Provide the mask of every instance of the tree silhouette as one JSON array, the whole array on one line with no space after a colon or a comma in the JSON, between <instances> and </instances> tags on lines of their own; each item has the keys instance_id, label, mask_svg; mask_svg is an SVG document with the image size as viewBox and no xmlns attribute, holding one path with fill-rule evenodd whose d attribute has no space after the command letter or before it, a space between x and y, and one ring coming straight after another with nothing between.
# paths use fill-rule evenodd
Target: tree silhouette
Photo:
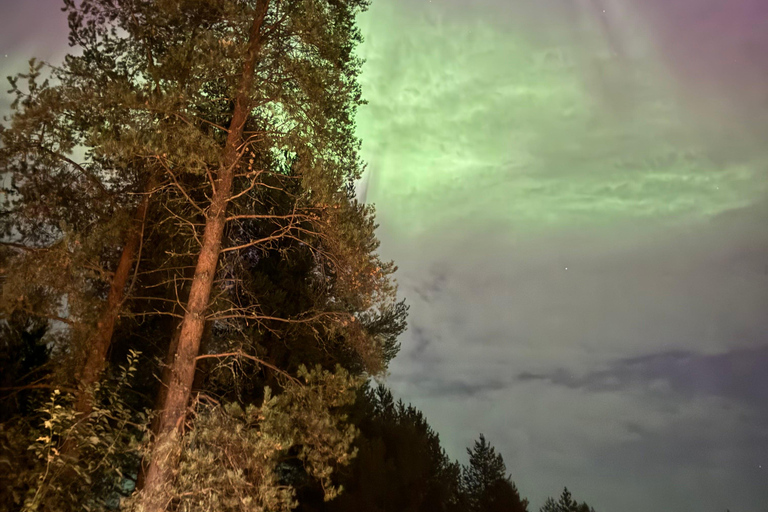
<instances>
[{"instance_id":1,"label":"tree silhouette","mask_svg":"<svg viewBox=\"0 0 768 512\"><path fill-rule=\"evenodd\" d=\"M520 498L517 488L510 480L506 474L506 467L502 457L485 438L482 433L472 448L467 450L469 457L469 465L463 468L462 485L470 510L478 512L502 511L509 512L522 512L527 510L528 501Z\"/></svg>"},{"instance_id":2,"label":"tree silhouette","mask_svg":"<svg viewBox=\"0 0 768 512\"><path fill-rule=\"evenodd\" d=\"M594 512L594 509L585 503L578 504L577 500L574 500L569 490L565 487L557 503L552 497L548 498L540 510L540 512Z\"/></svg>"}]
</instances>

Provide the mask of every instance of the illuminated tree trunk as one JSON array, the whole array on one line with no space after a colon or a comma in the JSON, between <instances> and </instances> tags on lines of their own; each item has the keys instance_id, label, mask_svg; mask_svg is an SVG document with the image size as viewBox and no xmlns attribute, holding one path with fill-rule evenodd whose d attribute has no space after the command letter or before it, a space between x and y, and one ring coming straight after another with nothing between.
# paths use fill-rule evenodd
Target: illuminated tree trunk
<instances>
[{"instance_id":1,"label":"illuminated tree trunk","mask_svg":"<svg viewBox=\"0 0 768 512\"><path fill-rule=\"evenodd\" d=\"M257 58L261 47L261 30L270 0L259 0L249 35L249 43L228 134L223 151L223 158L213 185L213 193L207 214L201 248L193 277L185 314L181 324L176 350L171 359L168 387L158 416L156 437L148 467L145 473L142 501L145 512L163 512L167 506L166 491L172 483L172 473L178 462L177 448L180 431L184 421L194 379L196 362L202 337L205 329L206 313L216 271L226 219L226 210L231 197L234 177L239 158L239 147L242 141L242 132L250 111L250 98Z\"/></svg>"},{"instance_id":2,"label":"illuminated tree trunk","mask_svg":"<svg viewBox=\"0 0 768 512\"><path fill-rule=\"evenodd\" d=\"M149 196L152 185L151 183L136 211L133 221L127 232L125 243L111 282L106 305L97 323L95 333L88 341L87 348L87 358L79 377L78 388L76 400L76 411L83 416L89 415L92 408L92 387L98 380L104 368L107 354L112 338L116 321L119 315L128 281L143 235L143 226L149 205Z\"/></svg>"}]
</instances>

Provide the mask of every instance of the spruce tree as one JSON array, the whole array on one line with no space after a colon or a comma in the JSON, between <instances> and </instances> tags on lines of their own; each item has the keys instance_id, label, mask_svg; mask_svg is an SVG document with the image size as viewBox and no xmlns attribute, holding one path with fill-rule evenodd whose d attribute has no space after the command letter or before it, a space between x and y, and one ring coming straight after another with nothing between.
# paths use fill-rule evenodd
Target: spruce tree
<instances>
[{"instance_id":1,"label":"spruce tree","mask_svg":"<svg viewBox=\"0 0 768 512\"><path fill-rule=\"evenodd\" d=\"M463 468L462 483L470 510L478 512L495 511L523 512L527 510L528 501L521 498L516 487L510 480L506 473L506 466L502 457L491 444L487 442L483 434L480 434L479 440L475 441L474 446L466 449L469 455L469 464Z\"/></svg>"},{"instance_id":2,"label":"spruce tree","mask_svg":"<svg viewBox=\"0 0 768 512\"><path fill-rule=\"evenodd\" d=\"M323 508L331 512L349 512L363 509L396 512L405 510L424 512L442 512L463 510L460 489L460 469L458 463L451 461L441 446L439 437L429 425L422 413L415 408L400 401L395 401L390 391L382 385L365 389L349 415L361 433L355 443L359 453L350 466L341 472L339 479L345 490L341 496ZM311 510L316 504L310 499L300 510Z\"/></svg>"},{"instance_id":3,"label":"spruce tree","mask_svg":"<svg viewBox=\"0 0 768 512\"><path fill-rule=\"evenodd\" d=\"M594 512L594 509L585 503L584 502L580 504L573 498L571 493L566 486L557 501L550 497L545 502L540 511L543 512Z\"/></svg>"}]
</instances>

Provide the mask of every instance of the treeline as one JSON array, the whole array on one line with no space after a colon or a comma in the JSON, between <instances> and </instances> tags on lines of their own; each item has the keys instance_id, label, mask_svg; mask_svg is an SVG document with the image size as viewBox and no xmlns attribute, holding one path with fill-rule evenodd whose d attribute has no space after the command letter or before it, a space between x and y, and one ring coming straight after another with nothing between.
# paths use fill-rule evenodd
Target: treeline
<instances>
[{"instance_id":1,"label":"treeline","mask_svg":"<svg viewBox=\"0 0 768 512\"><path fill-rule=\"evenodd\" d=\"M508 473L502 456L481 434L472 447L467 449L468 463L464 466L450 459L440 444L439 436L429 425L421 412L412 406L394 400L392 395L384 386L362 388L349 419L359 428L359 436L355 444L358 450L356 459L339 473L339 480L345 491L333 501L323 504L310 493L304 495L297 510L310 511L348 512L362 510L381 512L417 511L422 512L533 512L528 500L522 496ZM549 497L539 512L595 512L585 503L577 504L566 487L558 500Z\"/></svg>"},{"instance_id":2,"label":"treeline","mask_svg":"<svg viewBox=\"0 0 768 512\"><path fill-rule=\"evenodd\" d=\"M354 17L368 5L362 0L65 0L73 52L56 68L31 60L29 72L10 79L14 110L0 132L3 202L0 214L0 313L0 511L135 510L139 511L352 510L525 510L527 504L507 477L503 461L482 437L470 452L470 464L465 469L450 461L419 411L395 402L387 391L366 388L369 379L384 374L405 328L407 306L397 299L393 264L378 258L373 209L356 201L353 189L363 170L353 122L361 101L355 46L361 41Z\"/></svg>"},{"instance_id":3,"label":"treeline","mask_svg":"<svg viewBox=\"0 0 768 512\"><path fill-rule=\"evenodd\" d=\"M331 482L343 491L329 502L322 483L308 475L296 458L296 453L286 452L272 468L276 478L272 485L293 491L292 503L299 512L340 512L366 510L386 512L421 511L527 512L533 510L512 481L502 457L482 434L468 451L468 463L464 466L452 460L441 446L439 437L419 410L398 400L383 386L363 385L356 389L354 396L342 409L341 415L355 427L354 456L346 465L339 467ZM219 480L230 471L247 471L262 464L260 460L246 459L253 448L242 429L250 427L256 433L265 429L256 422L243 421L247 407L242 400L232 400L222 407L204 405L203 391L198 391L194 411L196 424L187 434L183 458L184 472L194 480L186 485L200 492L222 493L234 491L229 483ZM6 435L14 431L15 420L34 427L29 432L20 434L24 442L19 446L4 445L4 464L15 469L2 479L5 510L22 510L20 488L30 491L40 484L41 454L48 456L31 438L46 432L38 423L59 422L62 430L71 412L55 410L56 393L48 404L50 393L32 387L5 394L3 428ZM76 509L74 502L93 492L86 500L93 509L121 509L130 505L140 461L136 456L141 450L121 448L112 453L111 468L97 469L92 463L77 474L88 482L77 493L50 482L53 488L46 492L70 492L70 509ZM17 342L11 350L4 350L4 368L20 370L12 361L43 370L48 359L42 342L44 331L30 323L24 328L6 323L3 339ZM539 510L543 512L594 512L586 503L577 503L566 488L558 499L549 498ZM117 365L118 376L109 393L115 393L131 374L141 373L137 356L129 356L127 365ZM120 402L107 399L110 406L103 410L105 416L131 416ZM101 440L92 439L97 457L108 456ZM106 422L100 436L115 442L113 428ZM241 460L231 466L221 459L234 456ZM201 488L203 482L220 486L218 490ZM229 511L226 500L217 500L217 505ZM93 480L105 477L106 484L94 485ZM247 490L237 498L249 503ZM134 385L124 390L142 394ZM23 455L24 443L34 448ZM133 433L147 431L136 425ZM126 429L126 422L113 424ZM239 503L228 504L238 511ZM36 413L31 404L39 405ZM56 424L49 430L55 434Z\"/></svg>"}]
</instances>

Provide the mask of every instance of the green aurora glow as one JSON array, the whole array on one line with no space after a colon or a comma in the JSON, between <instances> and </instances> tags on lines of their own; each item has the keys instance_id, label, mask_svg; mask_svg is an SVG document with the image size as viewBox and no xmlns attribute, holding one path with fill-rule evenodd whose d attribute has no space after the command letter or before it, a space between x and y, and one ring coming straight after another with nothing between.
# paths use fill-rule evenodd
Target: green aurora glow
<instances>
[{"instance_id":1,"label":"green aurora glow","mask_svg":"<svg viewBox=\"0 0 768 512\"><path fill-rule=\"evenodd\" d=\"M363 157L370 167L363 184L367 201L376 204L381 222L398 232L414 234L471 217L472 222L502 224L521 233L580 225L599 226L632 219L663 221L706 218L726 210L750 204L764 193L762 186L756 186L756 161L717 163L694 136L665 86L664 73L648 58L635 60L621 68L608 66L565 45L547 47L517 31L503 31L483 21L440 20L402 8L395 3L375 2L371 10L360 19L366 39L360 53L366 60L362 81L368 104L359 111L358 132L363 141ZM606 49L594 47L593 56Z\"/></svg>"}]
</instances>

